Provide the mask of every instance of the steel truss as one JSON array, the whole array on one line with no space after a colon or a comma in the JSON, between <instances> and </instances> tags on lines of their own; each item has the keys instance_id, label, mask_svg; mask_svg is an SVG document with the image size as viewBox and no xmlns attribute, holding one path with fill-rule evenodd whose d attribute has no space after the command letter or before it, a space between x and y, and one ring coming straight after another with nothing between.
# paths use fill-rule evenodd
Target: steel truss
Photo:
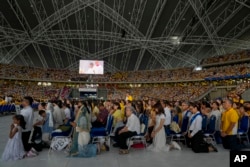
<instances>
[{"instance_id":1,"label":"steel truss","mask_svg":"<svg viewBox=\"0 0 250 167\"><path fill-rule=\"evenodd\" d=\"M30 34L32 34L32 38L30 39L30 43L34 42L35 40L41 36L52 27L57 24L63 20L67 18L71 15L77 12L86 7L98 2L100 0L81 0L81 1L80 5L77 0L75 1L73 1L67 5L66 5L62 8L58 10L53 14L48 17L44 20L38 25L30 31ZM17 47L17 50L16 48L12 48L4 58L5 62L5 63L9 63L30 44L25 43L27 44L22 44ZM26 37L27 33L26 31L23 35L24 39Z\"/></svg>"},{"instance_id":2,"label":"steel truss","mask_svg":"<svg viewBox=\"0 0 250 167\"><path fill-rule=\"evenodd\" d=\"M39 23L35 28L31 29L17 1L17 0L8 1L22 26L23 30L15 30L6 24L2 17L0 19L0 47L6 50L5 47L12 46L12 48L7 54L1 53L5 56L1 56L0 63L9 63L14 60L17 55L21 55L20 57L24 64L29 65L33 63L25 49L29 45L33 46L43 66L47 68L48 66L43 54L39 45L48 46L54 62L57 68L62 67L62 59L59 50L64 51L67 55L68 64L67 69L77 68L78 64L78 58L102 59L109 56L108 71L119 70L110 64L116 63L117 54L122 53L126 53L123 58L120 69L127 70L132 50L140 49L139 55L136 61L134 70L138 70L146 50L152 55L145 68L152 70L159 61L161 68L170 68L178 66L193 66L197 64L198 58L192 56L198 54L203 47L209 45L214 47L207 53L212 55L216 50L216 54L222 54L226 53L224 49L228 48L232 50L243 49L248 49L250 42L236 39L250 28L250 20L248 15L229 32L222 38L217 35L221 28L244 6L234 2L230 3L212 22L208 16L218 7L212 6L205 10L204 8L205 2L203 3L199 0L189 0L189 4L184 0L179 1L171 17L160 38L152 39L152 35L159 18L167 1L163 0L158 1L148 29L145 36L139 31L140 21L147 1L139 0L135 0L130 22L123 17L124 8L126 0L118 0L114 2L114 9L108 6L103 2L99 0L76 0L66 5L57 3L53 0L53 5L56 12L48 17L44 8L42 0L28 0L33 6L33 10ZM180 36L184 37L177 46L169 37L174 33L180 22L190 6L192 7L196 15L193 20L189 22L187 27ZM88 6L94 9L95 31L87 30L86 7ZM77 30L70 30L69 22L67 18L75 13ZM112 21L112 32L104 32L104 17ZM95 40L95 54L90 54L88 50L88 40ZM200 36L192 36L199 26L200 22L206 31ZM183 53L180 48L185 45L193 45L187 53ZM111 47L103 50L103 41L109 41ZM80 48L75 47L72 41L76 39L80 42ZM59 24L60 30L51 30L52 26ZM121 30L125 31L125 37L121 37Z\"/></svg>"},{"instance_id":3,"label":"steel truss","mask_svg":"<svg viewBox=\"0 0 250 167\"><path fill-rule=\"evenodd\" d=\"M212 23L212 24L207 23L208 25L208 29L210 29L215 40L218 41L223 42L218 45L221 48L222 45L224 40L221 41L220 39L217 40L218 37L215 37L221 29L236 13L241 10L243 6L242 5L238 5L236 2L232 1L229 2L231 3L228 3L227 7L216 17ZM201 50L204 46L205 45L195 45L189 49L191 55L198 55ZM205 35L205 31L201 36L201 38ZM201 54L200 59L204 58ZM208 40L205 44L209 42Z\"/></svg>"}]
</instances>

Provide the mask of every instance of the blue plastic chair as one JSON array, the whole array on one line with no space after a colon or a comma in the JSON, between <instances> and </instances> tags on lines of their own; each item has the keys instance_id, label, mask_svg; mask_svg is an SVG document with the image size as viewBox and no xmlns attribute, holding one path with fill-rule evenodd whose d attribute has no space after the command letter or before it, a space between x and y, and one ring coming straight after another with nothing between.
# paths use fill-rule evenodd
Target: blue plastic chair
<instances>
[{"instance_id":1,"label":"blue plastic chair","mask_svg":"<svg viewBox=\"0 0 250 167\"><path fill-rule=\"evenodd\" d=\"M12 104L10 110L11 112L15 112L15 106L16 105Z\"/></svg>"},{"instance_id":2,"label":"blue plastic chair","mask_svg":"<svg viewBox=\"0 0 250 167\"><path fill-rule=\"evenodd\" d=\"M3 114L3 105L0 105L0 114Z\"/></svg>"},{"instance_id":3,"label":"blue plastic chair","mask_svg":"<svg viewBox=\"0 0 250 167\"><path fill-rule=\"evenodd\" d=\"M186 135L188 129L189 117L184 117L182 122L181 131L180 133L175 133L171 134L171 141L178 141L176 142L184 141L186 145L186 139L185 135Z\"/></svg>"},{"instance_id":4,"label":"blue plastic chair","mask_svg":"<svg viewBox=\"0 0 250 167\"><path fill-rule=\"evenodd\" d=\"M179 119L179 118L177 114L173 117L173 120L172 121L177 123L178 125Z\"/></svg>"},{"instance_id":5,"label":"blue plastic chair","mask_svg":"<svg viewBox=\"0 0 250 167\"><path fill-rule=\"evenodd\" d=\"M3 111L4 113L7 112L8 106L6 105L3 106Z\"/></svg>"},{"instance_id":6,"label":"blue plastic chair","mask_svg":"<svg viewBox=\"0 0 250 167\"><path fill-rule=\"evenodd\" d=\"M92 138L92 144L99 143L101 143L106 142L108 145L109 147L111 144L110 139L110 135L112 131L113 121L113 116L111 115L109 115L107 121L106 127L104 128L92 128L90 133Z\"/></svg>"},{"instance_id":7,"label":"blue plastic chair","mask_svg":"<svg viewBox=\"0 0 250 167\"><path fill-rule=\"evenodd\" d=\"M249 131L249 118L248 116L244 116L240 119L239 123L239 127L237 135L241 142L241 139L245 138L249 144L248 129Z\"/></svg>"},{"instance_id":8,"label":"blue plastic chair","mask_svg":"<svg viewBox=\"0 0 250 167\"><path fill-rule=\"evenodd\" d=\"M206 131L204 133L204 138L208 143L212 143L212 141L214 145L216 143L215 140L215 135L214 137L216 130L215 128L216 124L216 116L212 115L209 120L209 123L208 123Z\"/></svg>"},{"instance_id":9,"label":"blue plastic chair","mask_svg":"<svg viewBox=\"0 0 250 167\"><path fill-rule=\"evenodd\" d=\"M204 133L207 129L207 116L206 115L202 115L202 130Z\"/></svg>"}]
</instances>

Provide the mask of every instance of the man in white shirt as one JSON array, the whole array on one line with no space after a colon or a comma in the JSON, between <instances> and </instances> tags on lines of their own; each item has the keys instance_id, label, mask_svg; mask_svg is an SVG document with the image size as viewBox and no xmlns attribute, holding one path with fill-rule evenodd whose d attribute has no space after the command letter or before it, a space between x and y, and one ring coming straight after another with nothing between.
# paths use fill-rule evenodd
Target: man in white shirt
<instances>
[{"instance_id":1,"label":"man in white shirt","mask_svg":"<svg viewBox=\"0 0 250 167\"><path fill-rule=\"evenodd\" d=\"M20 114L24 116L24 119L26 123L26 127L27 128L23 129L22 134L22 140L24 147L25 151L29 151L31 149L31 145L29 144L29 140L32 128L33 128L33 123L34 115L33 110L31 106L33 102L33 98L29 96L25 96L23 99L22 104L23 108L20 112Z\"/></svg>"},{"instance_id":2,"label":"man in white shirt","mask_svg":"<svg viewBox=\"0 0 250 167\"><path fill-rule=\"evenodd\" d=\"M63 108L65 116L66 119L69 120L71 119L71 112L69 108L71 107L67 104L65 103L63 103Z\"/></svg>"},{"instance_id":3,"label":"man in white shirt","mask_svg":"<svg viewBox=\"0 0 250 167\"><path fill-rule=\"evenodd\" d=\"M62 109L62 103L59 99L58 101L56 101L53 103L54 107L53 115L54 121L54 128L57 129L61 124L62 126L64 122L63 122L65 118L65 114L63 110Z\"/></svg>"},{"instance_id":4,"label":"man in white shirt","mask_svg":"<svg viewBox=\"0 0 250 167\"><path fill-rule=\"evenodd\" d=\"M86 70L86 74L95 74L94 64L91 62L89 65L89 67L87 71Z\"/></svg>"},{"instance_id":5,"label":"man in white shirt","mask_svg":"<svg viewBox=\"0 0 250 167\"><path fill-rule=\"evenodd\" d=\"M128 152L127 139L133 136L141 134L140 133L140 122L137 116L133 114L133 108L131 107L126 107L126 109L127 123L125 127L119 131L118 140L118 144L120 148L120 154L128 154Z\"/></svg>"},{"instance_id":6,"label":"man in white shirt","mask_svg":"<svg viewBox=\"0 0 250 167\"><path fill-rule=\"evenodd\" d=\"M94 68L93 66L94 74L103 74L103 70L104 70L102 65L101 65L99 61L95 61Z\"/></svg>"},{"instance_id":7,"label":"man in white shirt","mask_svg":"<svg viewBox=\"0 0 250 167\"><path fill-rule=\"evenodd\" d=\"M170 104L167 100L163 100L162 103L162 105L164 109L165 119L164 126L166 134L167 135L169 136L170 135L170 131L171 117L171 108L170 110L171 105Z\"/></svg>"}]
</instances>

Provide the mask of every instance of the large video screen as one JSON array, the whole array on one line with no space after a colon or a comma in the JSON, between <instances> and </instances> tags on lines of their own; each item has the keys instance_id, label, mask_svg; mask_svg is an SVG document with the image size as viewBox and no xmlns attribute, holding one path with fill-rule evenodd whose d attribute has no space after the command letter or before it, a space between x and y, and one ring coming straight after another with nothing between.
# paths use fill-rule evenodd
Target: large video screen
<instances>
[{"instance_id":1,"label":"large video screen","mask_svg":"<svg viewBox=\"0 0 250 167\"><path fill-rule=\"evenodd\" d=\"M79 74L103 74L104 72L104 61L96 60L80 60L79 67Z\"/></svg>"}]
</instances>

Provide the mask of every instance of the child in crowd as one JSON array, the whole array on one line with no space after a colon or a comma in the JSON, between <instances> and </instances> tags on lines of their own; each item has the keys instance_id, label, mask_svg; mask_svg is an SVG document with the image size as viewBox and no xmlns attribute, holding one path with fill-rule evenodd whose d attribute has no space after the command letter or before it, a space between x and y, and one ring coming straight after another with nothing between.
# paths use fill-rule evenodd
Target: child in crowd
<instances>
[{"instance_id":1,"label":"child in crowd","mask_svg":"<svg viewBox=\"0 0 250 167\"><path fill-rule=\"evenodd\" d=\"M2 156L2 160L4 161L19 160L24 158L26 153L25 153L22 141L22 129L26 129L25 128L26 123L23 116L21 115L17 115L13 116L13 122L11 125L9 136L9 139L7 143L4 151Z\"/></svg>"},{"instance_id":2,"label":"child in crowd","mask_svg":"<svg viewBox=\"0 0 250 167\"><path fill-rule=\"evenodd\" d=\"M39 110L39 114L36 120L36 122L33 126L33 134L31 139L31 143L32 142L34 143L36 139L42 139L42 127L45 121L46 117L46 112L43 110Z\"/></svg>"}]
</instances>

